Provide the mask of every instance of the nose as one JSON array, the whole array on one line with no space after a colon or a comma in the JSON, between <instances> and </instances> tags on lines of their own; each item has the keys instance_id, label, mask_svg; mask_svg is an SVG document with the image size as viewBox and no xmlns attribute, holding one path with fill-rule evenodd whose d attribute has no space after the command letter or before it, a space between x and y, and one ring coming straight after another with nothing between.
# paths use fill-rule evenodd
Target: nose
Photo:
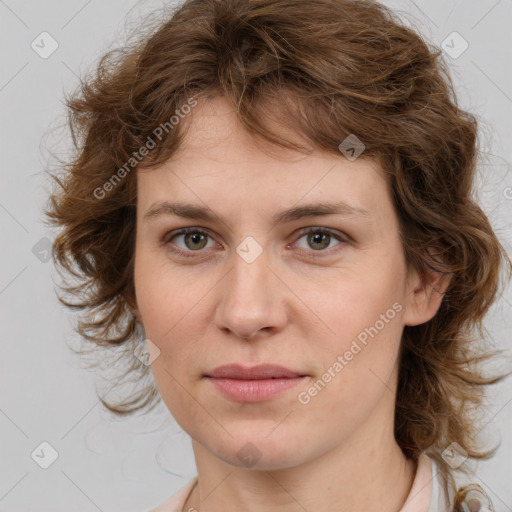
<instances>
[{"instance_id":1,"label":"nose","mask_svg":"<svg viewBox=\"0 0 512 512\"><path fill-rule=\"evenodd\" d=\"M266 337L281 331L284 327L288 319L289 309L289 298L292 294L280 278L277 271L273 268L265 250L254 261L249 262L236 252L233 253L231 269L219 284L221 288L219 302L216 309L215 322L218 328L228 334L243 339L251 339L262 336Z\"/></svg>"}]
</instances>

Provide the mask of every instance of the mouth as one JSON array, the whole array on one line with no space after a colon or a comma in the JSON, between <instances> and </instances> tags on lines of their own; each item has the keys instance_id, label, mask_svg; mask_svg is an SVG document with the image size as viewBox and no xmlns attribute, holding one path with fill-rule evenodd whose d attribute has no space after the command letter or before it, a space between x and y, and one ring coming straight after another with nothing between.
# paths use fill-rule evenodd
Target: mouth
<instances>
[{"instance_id":1,"label":"mouth","mask_svg":"<svg viewBox=\"0 0 512 512\"><path fill-rule=\"evenodd\" d=\"M218 367L204 376L224 397L237 402L260 402L269 400L294 387L310 376L278 365L261 365L253 367L246 367L236 364Z\"/></svg>"},{"instance_id":2,"label":"mouth","mask_svg":"<svg viewBox=\"0 0 512 512\"><path fill-rule=\"evenodd\" d=\"M231 364L218 367L205 376L213 378L220 378L244 380L259 380L266 379L295 378L305 376L300 373L279 365L265 364L252 367L245 367L240 364Z\"/></svg>"}]
</instances>

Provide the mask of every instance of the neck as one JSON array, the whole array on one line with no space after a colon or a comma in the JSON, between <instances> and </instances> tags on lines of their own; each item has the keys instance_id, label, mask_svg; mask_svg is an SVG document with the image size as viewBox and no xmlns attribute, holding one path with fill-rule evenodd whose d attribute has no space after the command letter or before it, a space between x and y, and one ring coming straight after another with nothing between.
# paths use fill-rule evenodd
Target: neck
<instances>
[{"instance_id":1,"label":"neck","mask_svg":"<svg viewBox=\"0 0 512 512\"><path fill-rule=\"evenodd\" d=\"M199 477L198 484L191 494L185 510L195 509L200 512L228 512L238 510L249 512L295 512L300 509L318 512L360 512L377 509L382 512L395 512L401 509L408 496L415 475L415 464L405 457L394 440L380 438L372 441L361 439L357 442L353 441L328 452L315 459L295 467L276 470L252 470L236 468L221 461L193 440Z\"/></svg>"}]
</instances>

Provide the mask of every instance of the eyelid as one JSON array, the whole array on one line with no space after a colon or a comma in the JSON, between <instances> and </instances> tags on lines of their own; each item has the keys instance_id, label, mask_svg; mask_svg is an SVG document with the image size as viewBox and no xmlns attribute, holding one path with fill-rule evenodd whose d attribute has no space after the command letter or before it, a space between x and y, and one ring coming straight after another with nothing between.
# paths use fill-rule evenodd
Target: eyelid
<instances>
[{"instance_id":1,"label":"eyelid","mask_svg":"<svg viewBox=\"0 0 512 512\"><path fill-rule=\"evenodd\" d=\"M300 236L301 238L304 234L308 234L310 232L323 232L331 235L337 238L341 241L348 242L352 241L352 239L349 235L342 231L329 228L321 226L308 226L310 227L302 228L297 232L295 236Z\"/></svg>"}]
</instances>

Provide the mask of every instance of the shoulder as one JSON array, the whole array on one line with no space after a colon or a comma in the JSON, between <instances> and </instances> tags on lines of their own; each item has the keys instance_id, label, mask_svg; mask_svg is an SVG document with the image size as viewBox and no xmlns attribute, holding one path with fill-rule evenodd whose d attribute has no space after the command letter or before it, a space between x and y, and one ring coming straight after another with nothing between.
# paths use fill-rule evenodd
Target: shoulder
<instances>
[{"instance_id":1,"label":"shoulder","mask_svg":"<svg viewBox=\"0 0 512 512\"><path fill-rule=\"evenodd\" d=\"M155 508L147 512L182 512L182 509L190 492L191 492L197 481L198 477L196 476L186 484L182 487L174 494L164 502Z\"/></svg>"},{"instance_id":2,"label":"shoulder","mask_svg":"<svg viewBox=\"0 0 512 512\"><path fill-rule=\"evenodd\" d=\"M429 457L431 468L432 489L430 505L428 512L441 511L451 511L454 502L455 492L453 488L448 482L439 465L435 459Z\"/></svg>"},{"instance_id":3,"label":"shoulder","mask_svg":"<svg viewBox=\"0 0 512 512\"><path fill-rule=\"evenodd\" d=\"M492 501L488 495L481 486L473 482L460 480L460 474L459 478L453 477L453 482L450 484L444 476L437 462L431 458L433 487L430 507L427 512L436 512L440 510L452 511L479 510L494 511Z\"/></svg>"}]
</instances>

